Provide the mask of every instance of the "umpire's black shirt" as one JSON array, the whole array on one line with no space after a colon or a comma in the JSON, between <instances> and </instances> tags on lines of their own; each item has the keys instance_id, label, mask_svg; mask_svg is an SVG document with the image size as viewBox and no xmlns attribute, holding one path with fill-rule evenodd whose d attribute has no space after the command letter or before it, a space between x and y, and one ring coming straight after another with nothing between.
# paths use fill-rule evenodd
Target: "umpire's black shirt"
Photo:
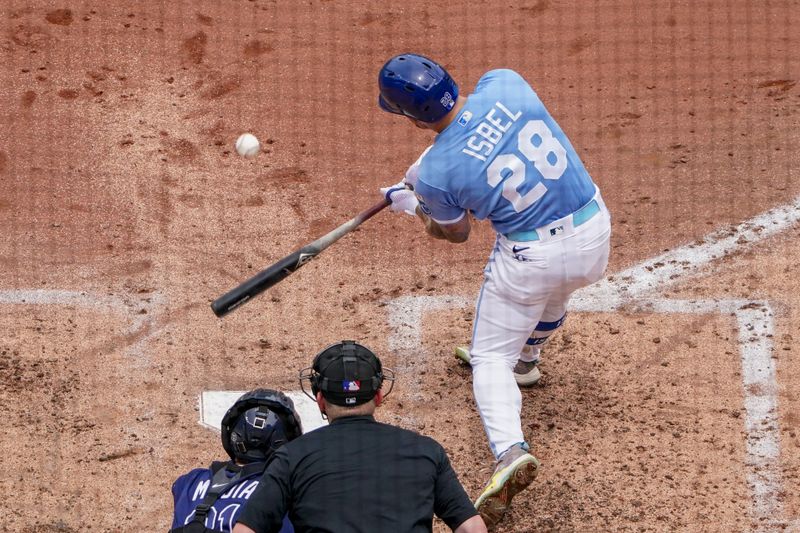
<instances>
[{"instance_id":1,"label":"umpire's black shirt","mask_svg":"<svg viewBox=\"0 0 800 533\"><path fill-rule=\"evenodd\" d=\"M477 513L453 470L442 446L433 439L393 426L376 422L371 415L336 418L330 425L315 430L282 446L274 455L257 489L250 498L238 520L259 533L279 532L286 512L297 532L364 533L382 533L431 532L434 512L453 530Z\"/></svg>"}]
</instances>

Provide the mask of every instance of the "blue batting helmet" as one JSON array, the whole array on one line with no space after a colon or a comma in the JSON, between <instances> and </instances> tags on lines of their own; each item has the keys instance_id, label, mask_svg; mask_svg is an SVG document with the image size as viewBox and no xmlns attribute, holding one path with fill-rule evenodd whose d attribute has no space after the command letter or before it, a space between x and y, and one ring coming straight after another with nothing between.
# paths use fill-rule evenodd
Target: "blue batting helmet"
<instances>
[{"instance_id":1,"label":"blue batting helmet","mask_svg":"<svg viewBox=\"0 0 800 533\"><path fill-rule=\"evenodd\" d=\"M439 121L452 109L458 96L458 86L444 68L437 63L423 56L415 54L400 54L387 61L379 73L379 104L382 109L391 113L404 115L423 122L430 123Z\"/></svg>"}]
</instances>

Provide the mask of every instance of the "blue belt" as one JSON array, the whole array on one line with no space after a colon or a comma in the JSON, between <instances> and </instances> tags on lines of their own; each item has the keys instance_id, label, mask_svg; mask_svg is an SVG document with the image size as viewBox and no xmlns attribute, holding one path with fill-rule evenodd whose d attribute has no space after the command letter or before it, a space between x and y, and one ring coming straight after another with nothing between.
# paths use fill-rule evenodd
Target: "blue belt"
<instances>
[{"instance_id":1,"label":"blue belt","mask_svg":"<svg viewBox=\"0 0 800 533\"><path fill-rule=\"evenodd\" d=\"M593 199L587 204L572 214L573 228L583 224L600 212L600 207L597 201ZM506 238L513 241L522 242L538 241L540 237L536 230L529 230L527 231L517 231L505 234Z\"/></svg>"}]
</instances>

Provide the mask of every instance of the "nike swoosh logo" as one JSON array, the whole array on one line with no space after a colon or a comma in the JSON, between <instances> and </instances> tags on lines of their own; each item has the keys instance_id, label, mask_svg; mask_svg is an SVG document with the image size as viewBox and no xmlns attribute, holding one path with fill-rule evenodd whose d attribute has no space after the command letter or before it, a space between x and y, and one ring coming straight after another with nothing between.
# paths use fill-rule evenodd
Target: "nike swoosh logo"
<instances>
[{"instance_id":1,"label":"nike swoosh logo","mask_svg":"<svg viewBox=\"0 0 800 533\"><path fill-rule=\"evenodd\" d=\"M515 254L517 254L521 252L530 248L531 247L519 247L515 245L512 248L512 252Z\"/></svg>"},{"instance_id":2,"label":"nike swoosh logo","mask_svg":"<svg viewBox=\"0 0 800 533\"><path fill-rule=\"evenodd\" d=\"M215 484L211 486L211 488L215 488L222 487L227 485L227 483L224 483L220 484Z\"/></svg>"}]
</instances>

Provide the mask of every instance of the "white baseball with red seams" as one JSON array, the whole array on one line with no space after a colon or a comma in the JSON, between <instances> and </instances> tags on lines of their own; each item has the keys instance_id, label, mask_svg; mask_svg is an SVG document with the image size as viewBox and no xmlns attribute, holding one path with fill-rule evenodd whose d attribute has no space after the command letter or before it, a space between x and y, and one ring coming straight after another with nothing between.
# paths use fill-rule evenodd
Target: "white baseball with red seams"
<instances>
[{"instance_id":1,"label":"white baseball with red seams","mask_svg":"<svg viewBox=\"0 0 800 533\"><path fill-rule=\"evenodd\" d=\"M250 133L244 133L238 137L235 143L235 147L238 154L245 157L254 157L260 152L260 143L254 135Z\"/></svg>"}]
</instances>

